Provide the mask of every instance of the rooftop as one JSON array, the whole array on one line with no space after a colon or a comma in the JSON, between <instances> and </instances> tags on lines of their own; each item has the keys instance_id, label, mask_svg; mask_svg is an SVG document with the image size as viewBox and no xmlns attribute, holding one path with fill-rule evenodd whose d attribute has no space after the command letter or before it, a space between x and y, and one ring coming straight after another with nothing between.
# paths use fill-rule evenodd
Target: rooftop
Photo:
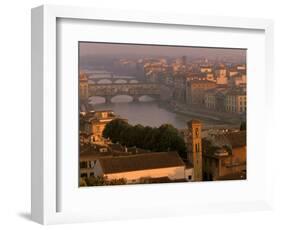
<instances>
[{"instance_id":1,"label":"rooftop","mask_svg":"<svg viewBox=\"0 0 281 230\"><path fill-rule=\"evenodd\" d=\"M218 178L216 179L219 180L243 180L247 179L247 177L246 172L238 172L240 173L235 173L223 176L221 176Z\"/></svg>"},{"instance_id":2,"label":"rooftop","mask_svg":"<svg viewBox=\"0 0 281 230\"><path fill-rule=\"evenodd\" d=\"M195 80L190 80L190 84L199 84L197 83L204 84L211 84L216 85L216 83L212 81L207 80L203 80L193 79Z\"/></svg>"},{"instance_id":3,"label":"rooftop","mask_svg":"<svg viewBox=\"0 0 281 230\"><path fill-rule=\"evenodd\" d=\"M229 90L227 93L227 95L240 96L245 96L246 94L246 90L242 88L238 88L238 89Z\"/></svg>"},{"instance_id":4,"label":"rooftop","mask_svg":"<svg viewBox=\"0 0 281 230\"><path fill-rule=\"evenodd\" d=\"M240 131L238 132L230 132L225 134L217 135L216 134L215 141L216 142L225 143L226 145L228 144L232 146L232 148L236 148L246 146L246 131Z\"/></svg>"},{"instance_id":5,"label":"rooftop","mask_svg":"<svg viewBox=\"0 0 281 230\"><path fill-rule=\"evenodd\" d=\"M104 158L99 160L104 173L114 173L134 171L153 169L166 168L173 167L186 166L182 160L179 155L175 152L155 152L153 153L149 153L117 157L112 157Z\"/></svg>"}]
</instances>

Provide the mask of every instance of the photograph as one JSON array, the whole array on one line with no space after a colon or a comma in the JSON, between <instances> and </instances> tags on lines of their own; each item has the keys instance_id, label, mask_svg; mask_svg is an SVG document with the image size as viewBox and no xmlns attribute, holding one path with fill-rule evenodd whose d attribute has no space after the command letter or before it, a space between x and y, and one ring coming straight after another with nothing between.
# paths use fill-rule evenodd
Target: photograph
<instances>
[{"instance_id":1,"label":"photograph","mask_svg":"<svg viewBox=\"0 0 281 230\"><path fill-rule=\"evenodd\" d=\"M78 41L78 79L79 89L78 98L79 130L77 138L79 149L79 178L78 187L143 184L223 181L232 180L247 180L247 170L246 138L247 130L247 49L227 47L205 47L152 44L111 43L88 41Z\"/></svg>"}]
</instances>

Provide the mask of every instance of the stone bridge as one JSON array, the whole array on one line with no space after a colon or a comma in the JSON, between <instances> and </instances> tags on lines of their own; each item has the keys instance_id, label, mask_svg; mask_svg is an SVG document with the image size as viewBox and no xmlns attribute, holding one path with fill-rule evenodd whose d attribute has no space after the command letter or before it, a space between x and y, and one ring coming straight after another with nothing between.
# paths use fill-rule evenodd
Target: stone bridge
<instances>
[{"instance_id":1,"label":"stone bridge","mask_svg":"<svg viewBox=\"0 0 281 230\"><path fill-rule=\"evenodd\" d=\"M93 96L97 96L104 97L106 102L106 103L110 103L112 98L118 95L128 95L132 97L134 101L138 101L141 96L145 95L150 96L154 98L159 99L160 95L160 88L158 84L150 83L133 83L101 84L93 84L86 82L81 82L80 80L80 100L84 102L85 103L87 103L89 98Z\"/></svg>"},{"instance_id":2,"label":"stone bridge","mask_svg":"<svg viewBox=\"0 0 281 230\"><path fill-rule=\"evenodd\" d=\"M138 80L134 78L118 77L114 77L112 78L90 78L89 81L90 84L120 84L129 83L131 84L140 82ZM106 80L106 83L103 82Z\"/></svg>"},{"instance_id":3,"label":"stone bridge","mask_svg":"<svg viewBox=\"0 0 281 230\"><path fill-rule=\"evenodd\" d=\"M89 83L96 84L103 84L103 81L106 80L107 82L105 83L110 84L119 83L117 84L124 83L138 83L138 81L135 77L127 76L118 76L113 73L114 72L104 71L89 71L86 73L84 73L89 81Z\"/></svg>"}]
</instances>

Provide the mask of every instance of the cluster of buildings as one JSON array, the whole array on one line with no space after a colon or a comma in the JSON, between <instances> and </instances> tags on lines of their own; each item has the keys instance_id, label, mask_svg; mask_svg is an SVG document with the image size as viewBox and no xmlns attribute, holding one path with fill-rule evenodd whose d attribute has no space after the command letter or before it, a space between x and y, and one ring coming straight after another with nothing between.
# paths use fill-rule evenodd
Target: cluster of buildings
<instances>
[{"instance_id":1,"label":"cluster of buildings","mask_svg":"<svg viewBox=\"0 0 281 230\"><path fill-rule=\"evenodd\" d=\"M144 183L178 182L189 181L246 179L246 131L234 130L215 133L204 136L202 130L202 123L197 120L192 120L188 122L188 126L182 132L187 148L186 157L182 157L176 152L152 152L148 150L132 147L123 146L117 143L112 143L108 140L102 137L102 133L106 124L116 117L112 111L98 111L84 114L81 114L84 123L80 133L80 178L101 177L112 180L124 179L127 184Z\"/></svg>"},{"instance_id":2,"label":"cluster of buildings","mask_svg":"<svg viewBox=\"0 0 281 230\"><path fill-rule=\"evenodd\" d=\"M82 154L80 161L80 177L86 177L90 176L99 177L104 177L108 180L113 180L124 179L128 184L143 183L170 182L177 182L192 181L192 167L187 167L185 163L176 152L153 152L133 153L129 151L120 155L104 155L97 158L93 155L89 155Z\"/></svg>"},{"instance_id":3,"label":"cluster of buildings","mask_svg":"<svg viewBox=\"0 0 281 230\"><path fill-rule=\"evenodd\" d=\"M117 143L113 143L102 136L105 125L114 119L119 118L110 110L106 111L94 111L86 113L81 111L80 116L80 178L95 177L105 177L109 180L120 179L125 179L129 183L152 183L161 182L184 181L193 181L193 170L190 164L186 164L176 152L153 152L134 147L129 147L123 146Z\"/></svg>"},{"instance_id":4,"label":"cluster of buildings","mask_svg":"<svg viewBox=\"0 0 281 230\"><path fill-rule=\"evenodd\" d=\"M203 170L203 178L206 180L217 180L246 179L246 130L242 131L230 132L223 135L215 135L209 137L209 141L217 147L210 151L206 151L203 155L203 160L202 164Z\"/></svg>"},{"instance_id":5,"label":"cluster of buildings","mask_svg":"<svg viewBox=\"0 0 281 230\"><path fill-rule=\"evenodd\" d=\"M163 89L168 89L172 94L170 100L180 103L199 108L203 108L208 110L238 114L244 114L246 111L246 64L241 62L229 63L224 60L209 60L205 58L192 59L185 56L177 58L151 58L129 59L119 59L114 62L113 70L122 73L133 74L143 81L151 83L157 83L161 84Z\"/></svg>"},{"instance_id":6,"label":"cluster of buildings","mask_svg":"<svg viewBox=\"0 0 281 230\"><path fill-rule=\"evenodd\" d=\"M80 112L80 178L101 177L110 180L124 179L127 184L191 181L204 181L242 179L246 179L246 130L227 129L216 132L202 131L202 123L198 120L192 120L187 123L187 127L180 131L186 145L186 157L181 156L176 152L153 152L149 150L133 147L123 146L118 143L112 143L109 139L102 137L106 124L119 117L110 110L99 111ZM245 116L247 109L246 80L246 64L230 64L219 61L210 61L206 59L189 60L184 56L176 59L154 58L140 59L136 61L125 59L120 59L114 64L114 68L127 73L137 69L138 73L143 76L146 82L153 83L159 83L161 90L165 89L165 100L192 108L198 108L207 111L211 111ZM87 79L81 74L80 79L80 100L88 99Z\"/></svg>"},{"instance_id":7,"label":"cluster of buildings","mask_svg":"<svg viewBox=\"0 0 281 230\"><path fill-rule=\"evenodd\" d=\"M119 118L112 110L104 110L102 111L101 111L80 112L80 129L79 127L80 133L80 145L89 144L103 144L107 141L102 135L106 125L107 124L114 119Z\"/></svg>"},{"instance_id":8,"label":"cluster of buildings","mask_svg":"<svg viewBox=\"0 0 281 230\"><path fill-rule=\"evenodd\" d=\"M170 64L164 59L155 60L147 63L144 66L144 71L147 81L152 82L157 82L166 86L173 92L173 96L172 100L191 106L202 108L215 111L223 111L231 113L242 114L246 112L246 64L223 64L219 62L209 63L208 60L203 62L193 61L187 62L185 55L181 58L176 59Z\"/></svg>"}]
</instances>

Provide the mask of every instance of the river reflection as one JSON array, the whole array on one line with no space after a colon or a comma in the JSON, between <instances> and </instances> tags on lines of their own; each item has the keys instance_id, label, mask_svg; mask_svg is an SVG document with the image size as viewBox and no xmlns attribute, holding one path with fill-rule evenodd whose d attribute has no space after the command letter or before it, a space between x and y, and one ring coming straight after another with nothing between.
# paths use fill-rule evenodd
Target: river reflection
<instances>
[{"instance_id":1,"label":"river reflection","mask_svg":"<svg viewBox=\"0 0 281 230\"><path fill-rule=\"evenodd\" d=\"M94 110L113 110L115 113L123 118L126 118L130 124L141 124L145 126L148 125L148 126L157 127L165 123L171 124L175 127L181 129L186 128L186 122L192 119L200 119L203 123L205 127L210 127L215 126L222 125L221 122L204 119L186 115L181 115L169 110L161 105L156 101L152 98L148 96L142 96L139 103L132 102L132 97L124 95L114 97L111 101L113 103L105 104L104 98L100 97L93 97L90 99Z\"/></svg>"}]
</instances>

